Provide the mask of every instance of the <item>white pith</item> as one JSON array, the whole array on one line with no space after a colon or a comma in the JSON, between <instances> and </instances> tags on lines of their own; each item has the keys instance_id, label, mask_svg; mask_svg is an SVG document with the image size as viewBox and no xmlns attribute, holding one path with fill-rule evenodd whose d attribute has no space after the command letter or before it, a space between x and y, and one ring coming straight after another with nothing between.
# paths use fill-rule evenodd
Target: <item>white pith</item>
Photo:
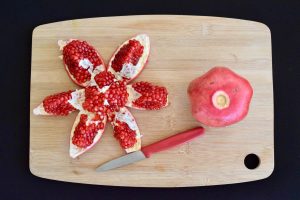
<instances>
[{"instance_id":1,"label":"white pith","mask_svg":"<svg viewBox=\"0 0 300 200\"><path fill-rule=\"evenodd\" d=\"M85 148L81 148L77 146L72 143L72 137L73 139L75 129L78 124L80 120L80 116L85 113L88 117L88 121L87 119L86 125L91 125L89 124L95 123L96 125L101 122L105 123L103 124L105 125L106 123L106 116L103 117L105 118L101 121L93 121L92 119L94 118L95 114L83 110L78 113L78 114L73 125L70 138L70 147L69 151L70 157L75 158L88 150L94 146L100 139L105 129L105 126L104 127L104 128L99 130L96 135L91 145Z\"/></svg>"},{"instance_id":2,"label":"white pith","mask_svg":"<svg viewBox=\"0 0 300 200\"><path fill-rule=\"evenodd\" d=\"M136 139L137 141L133 147L124 150L128 153L139 150L141 147L141 139L142 135L141 135L135 119L134 118L127 108L123 107L124 108L120 108L120 111L114 114L116 115L113 122L112 123L113 126L118 126L118 123L117 125L116 120L118 120L125 123L129 126L129 128L135 131L136 133Z\"/></svg>"},{"instance_id":3,"label":"white pith","mask_svg":"<svg viewBox=\"0 0 300 200\"><path fill-rule=\"evenodd\" d=\"M41 103L38 107L34 108L33 112L35 116L36 115L51 115L51 114L46 112L44 108L43 103Z\"/></svg>"},{"instance_id":4,"label":"white pith","mask_svg":"<svg viewBox=\"0 0 300 200\"><path fill-rule=\"evenodd\" d=\"M126 122L124 123L128 124L129 128L135 131L139 130L138 129L137 125L134 118L133 118L131 114L128 113L130 112L120 112L116 113L116 120L118 120L122 122Z\"/></svg>"},{"instance_id":5,"label":"white pith","mask_svg":"<svg viewBox=\"0 0 300 200\"><path fill-rule=\"evenodd\" d=\"M109 71L115 75L119 80L124 79L121 77L125 77L131 79L138 75L138 74L144 66L147 61L150 51L150 41L149 37L145 34L140 34L128 40L121 45L119 47L114 54L111 59L108 66L108 71ZM129 43L129 40L133 40L134 39L138 41L139 41L144 48L143 51L143 53L138 62L136 66L132 65L132 63L127 63L123 64L123 67L121 71L120 72L116 72L111 66L114 59L116 55L123 46Z\"/></svg>"},{"instance_id":6,"label":"white pith","mask_svg":"<svg viewBox=\"0 0 300 200\"><path fill-rule=\"evenodd\" d=\"M110 84L109 86L105 86L100 89L99 90L100 93L104 93L110 88Z\"/></svg>"},{"instance_id":7,"label":"white pith","mask_svg":"<svg viewBox=\"0 0 300 200\"><path fill-rule=\"evenodd\" d=\"M125 63L125 65L124 63L120 72L116 72L121 76L129 79L134 76L134 75L138 73L139 66L137 66L139 65L135 66L131 63Z\"/></svg>"},{"instance_id":8,"label":"white pith","mask_svg":"<svg viewBox=\"0 0 300 200\"><path fill-rule=\"evenodd\" d=\"M134 107L132 102L136 100L137 99L142 96L142 95L135 90L132 86L133 85L127 85L126 88L127 86L128 100L126 103L126 106L130 107Z\"/></svg>"},{"instance_id":9,"label":"white pith","mask_svg":"<svg viewBox=\"0 0 300 200\"><path fill-rule=\"evenodd\" d=\"M103 104L107 106L109 105L111 104L109 104L107 99L105 99Z\"/></svg>"},{"instance_id":10,"label":"white pith","mask_svg":"<svg viewBox=\"0 0 300 200\"><path fill-rule=\"evenodd\" d=\"M219 90L215 92L212 97L212 102L214 107L220 110L224 109L228 107L229 107L230 103L230 99L228 95L225 91L221 90Z\"/></svg>"},{"instance_id":11,"label":"white pith","mask_svg":"<svg viewBox=\"0 0 300 200\"><path fill-rule=\"evenodd\" d=\"M72 98L69 100L68 101L73 107L79 110L83 110L82 105L84 103L85 99L85 90L83 89L79 89L81 90L75 90L75 91L71 93Z\"/></svg>"},{"instance_id":12,"label":"white pith","mask_svg":"<svg viewBox=\"0 0 300 200\"><path fill-rule=\"evenodd\" d=\"M85 69L93 69L93 65L90 61L89 59L85 58L83 60L82 58L79 62L79 66L80 66Z\"/></svg>"}]
</instances>

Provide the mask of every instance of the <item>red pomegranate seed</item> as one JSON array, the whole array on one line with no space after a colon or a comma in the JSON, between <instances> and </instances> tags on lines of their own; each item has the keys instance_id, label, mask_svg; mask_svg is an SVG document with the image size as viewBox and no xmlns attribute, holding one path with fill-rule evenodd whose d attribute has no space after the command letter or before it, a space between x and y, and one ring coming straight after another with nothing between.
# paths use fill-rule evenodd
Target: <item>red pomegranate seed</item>
<instances>
[{"instance_id":1,"label":"red pomegranate seed","mask_svg":"<svg viewBox=\"0 0 300 200\"><path fill-rule=\"evenodd\" d=\"M43 106L46 112L49 113L56 115L67 115L71 112L75 110L77 110L67 101L70 100L72 98L71 93L74 91L67 91L69 92L64 92L48 96L43 101Z\"/></svg>"},{"instance_id":2,"label":"red pomegranate seed","mask_svg":"<svg viewBox=\"0 0 300 200\"><path fill-rule=\"evenodd\" d=\"M133 106L150 110L156 110L166 106L167 102L167 97L168 93L166 88L164 87L152 85L151 83L145 82L137 82L132 85L135 91L136 91L142 95L139 98L132 102Z\"/></svg>"},{"instance_id":3,"label":"red pomegranate seed","mask_svg":"<svg viewBox=\"0 0 300 200\"><path fill-rule=\"evenodd\" d=\"M103 71L105 72L101 72L95 76L95 81L99 87L99 88L103 88L102 87L110 85L112 83L113 83L115 77L111 72Z\"/></svg>"},{"instance_id":4,"label":"red pomegranate seed","mask_svg":"<svg viewBox=\"0 0 300 200\"><path fill-rule=\"evenodd\" d=\"M122 148L126 149L132 147L137 142L136 137L136 133L134 130L130 129L128 125L124 122L118 121L117 119L116 124L117 124L114 128L114 136L119 142Z\"/></svg>"},{"instance_id":5,"label":"red pomegranate seed","mask_svg":"<svg viewBox=\"0 0 300 200\"><path fill-rule=\"evenodd\" d=\"M132 39L134 40L129 40L128 44L127 44L122 47L121 48L115 56L114 60L112 62L112 67L116 72L120 72L122 70L123 64L127 63L131 63L135 66L138 62L143 53L144 48L140 43L139 41Z\"/></svg>"}]
</instances>

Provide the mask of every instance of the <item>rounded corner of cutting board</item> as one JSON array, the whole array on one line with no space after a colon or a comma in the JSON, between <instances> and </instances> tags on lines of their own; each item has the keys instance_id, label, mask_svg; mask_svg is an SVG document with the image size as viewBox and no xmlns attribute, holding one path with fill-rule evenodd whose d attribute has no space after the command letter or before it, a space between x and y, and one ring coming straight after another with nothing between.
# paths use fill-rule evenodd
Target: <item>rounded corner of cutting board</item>
<instances>
[{"instance_id":1,"label":"rounded corner of cutting board","mask_svg":"<svg viewBox=\"0 0 300 200\"><path fill-rule=\"evenodd\" d=\"M39 25L33 28L32 33L32 38L34 38L38 37L39 33L41 29L47 28L48 24L42 24L40 25Z\"/></svg>"},{"instance_id":2,"label":"rounded corner of cutting board","mask_svg":"<svg viewBox=\"0 0 300 200\"><path fill-rule=\"evenodd\" d=\"M34 161L31 159L30 158L29 165L29 170L32 175L39 178L49 179L51 179L51 177L49 178L48 177L43 175L39 172L41 172L41 169L35 167L34 165Z\"/></svg>"}]
</instances>

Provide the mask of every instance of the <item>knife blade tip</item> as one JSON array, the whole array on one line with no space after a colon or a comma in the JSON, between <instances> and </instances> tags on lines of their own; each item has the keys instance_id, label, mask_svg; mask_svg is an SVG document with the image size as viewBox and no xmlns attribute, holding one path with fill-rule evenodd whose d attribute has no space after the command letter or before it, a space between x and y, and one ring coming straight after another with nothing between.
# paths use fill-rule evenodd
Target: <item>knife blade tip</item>
<instances>
[{"instance_id":1,"label":"knife blade tip","mask_svg":"<svg viewBox=\"0 0 300 200\"><path fill-rule=\"evenodd\" d=\"M101 166L96 168L96 172L102 172L110 170L102 166Z\"/></svg>"}]
</instances>

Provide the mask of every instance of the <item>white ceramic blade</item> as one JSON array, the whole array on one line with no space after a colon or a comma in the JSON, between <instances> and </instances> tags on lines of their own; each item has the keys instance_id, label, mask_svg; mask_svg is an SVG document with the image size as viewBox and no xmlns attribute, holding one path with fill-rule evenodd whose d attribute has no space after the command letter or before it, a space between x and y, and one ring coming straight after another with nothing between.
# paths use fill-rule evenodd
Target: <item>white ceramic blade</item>
<instances>
[{"instance_id":1,"label":"white ceramic blade","mask_svg":"<svg viewBox=\"0 0 300 200\"><path fill-rule=\"evenodd\" d=\"M97 172L100 172L109 170L121 167L138 161L142 160L146 158L143 152L141 151L135 151L137 152L130 153L126 155L120 157L107 162L101 165L97 168L96 169Z\"/></svg>"}]
</instances>

